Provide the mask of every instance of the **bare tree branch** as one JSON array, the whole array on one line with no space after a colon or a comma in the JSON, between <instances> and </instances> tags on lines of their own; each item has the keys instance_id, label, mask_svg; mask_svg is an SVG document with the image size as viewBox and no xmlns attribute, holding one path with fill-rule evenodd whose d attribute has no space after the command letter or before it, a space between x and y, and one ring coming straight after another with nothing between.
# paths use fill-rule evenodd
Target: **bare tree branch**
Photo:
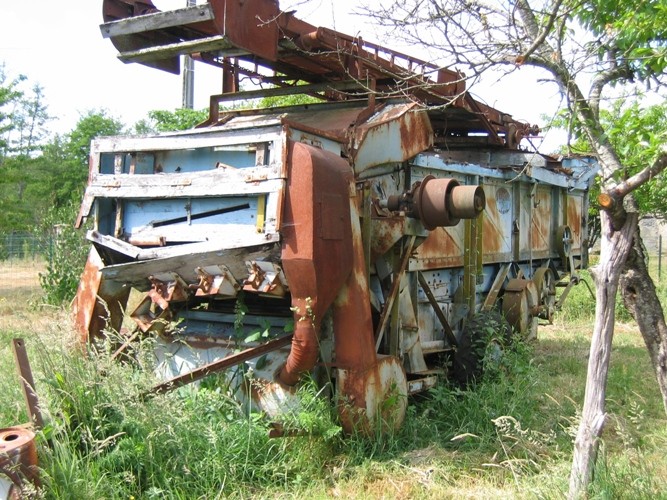
<instances>
[{"instance_id":1,"label":"bare tree branch","mask_svg":"<svg viewBox=\"0 0 667 500\"><path fill-rule=\"evenodd\" d=\"M535 37L531 46L520 56L520 62L518 57L516 61L520 64L533 54L537 49L541 49L544 43L546 45L546 38L552 31L552 29L559 15L559 13L563 0L557 0L554 5L550 13L546 24L542 32ZM532 26L532 24L536 25L533 11L526 8L526 2L523 0L518 0L517 5L521 14L523 19L529 18Z\"/></svg>"},{"instance_id":2,"label":"bare tree branch","mask_svg":"<svg viewBox=\"0 0 667 500\"><path fill-rule=\"evenodd\" d=\"M662 153L650 167L645 168L628 179L620 183L613 188L602 194L597 198L602 207L606 209L611 209L613 205L619 203L626 196L636 189L662 172L667 168L667 146Z\"/></svg>"}]
</instances>

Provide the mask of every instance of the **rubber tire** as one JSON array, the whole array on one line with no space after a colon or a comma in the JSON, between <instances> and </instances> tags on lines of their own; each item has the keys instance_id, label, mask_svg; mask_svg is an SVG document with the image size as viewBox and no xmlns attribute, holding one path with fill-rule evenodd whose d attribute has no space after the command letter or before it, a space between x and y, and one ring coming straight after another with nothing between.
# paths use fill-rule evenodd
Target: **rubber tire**
<instances>
[{"instance_id":1,"label":"rubber tire","mask_svg":"<svg viewBox=\"0 0 667 500\"><path fill-rule=\"evenodd\" d=\"M492 343L501 351L510 344L513 332L511 326L499 312L495 311L477 313L469 320L464 328L456 351L453 357L450 377L461 386L466 386L481 378L483 372L484 358Z\"/></svg>"}]
</instances>

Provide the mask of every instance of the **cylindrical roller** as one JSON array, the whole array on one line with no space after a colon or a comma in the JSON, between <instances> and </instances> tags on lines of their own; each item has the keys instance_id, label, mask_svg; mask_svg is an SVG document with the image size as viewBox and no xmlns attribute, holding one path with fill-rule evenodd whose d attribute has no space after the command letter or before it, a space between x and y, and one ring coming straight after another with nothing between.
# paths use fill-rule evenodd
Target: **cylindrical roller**
<instances>
[{"instance_id":1,"label":"cylindrical roller","mask_svg":"<svg viewBox=\"0 0 667 500\"><path fill-rule=\"evenodd\" d=\"M476 218L485 208L485 194L481 186L461 186L457 180L449 178L437 179L430 175L425 177L414 193L414 201L416 208L416 215L428 230L432 230L437 227L456 226L461 219L469 219Z\"/></svg>"},{"instance_id":2,"label":"cylindrical roller","mask_svg":"<svg viewBox=\"0 0 667 500\"><path fill-rule=\"evenodd\" d=\"M477 217L485 208L486 203L484 189L480 186L467 185L465 186L457 186L452 189L448 202L449 214L451 219L472 219Z\"/></svg>"},{"instance_id":3,"label":"cylindrical roller","mask_svg":"<svg viewBox=\"0 0 667 500\"><path fill-rule=\"evenodd\" d=\"M28 429L21 427L12 427L8 428L0 429L0 474L4 474L16 488L22 488L28 481L38 485L38 464L37 451L35 443L35 434Z\"/></svg>"},{"instance_id":4,"label":"cylindrical roller","mask_svg":"<svg viewBox=\"0 0 667 500\"><path fill-rule=\"evenodd\" d=\"M460 220L451 218L448 207L448 199L452 190L459 185L458 181L454 179L437 179L430 175L424 178L416 192L415 203L417 207L418 216L426 229L431 230L435 229L436 227L456 225Z\"/></svg>"}]
</instances>

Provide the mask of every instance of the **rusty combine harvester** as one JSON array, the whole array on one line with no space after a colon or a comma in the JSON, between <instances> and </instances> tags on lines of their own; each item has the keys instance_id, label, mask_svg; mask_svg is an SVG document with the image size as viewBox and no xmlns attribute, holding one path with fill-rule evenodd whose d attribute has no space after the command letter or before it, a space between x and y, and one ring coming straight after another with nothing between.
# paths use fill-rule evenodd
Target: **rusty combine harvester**
<instances>
[{"instance_id":1,"label":"rusty combine harvester","mask_svg":"<svg viewBox=\"0 0 667 500\"><path fill-rule=\"evenodd\" d=\"M586 266L588 189L598 167L591 159L558 159L519 149L520 142L540 131L470 97L461 74L328 29L315 27L283 11L274 0L216 1L160 13L149 0L104 0L102 33L118 48L120 59L178 73L181 54L222 69L223 94L211 96L209 120L192 130L150 136L101 138L93 141L89 180L78 222L93 218L92 247L75 302L76 323L84 343L122 326L131 288L146 294L129 313L137 326L134 335L156 335L159 372L166 382L154 390L159 393L225 368L231 380L243 371L236 394L271 416L279 411L305 373L321 383L333 381L343 428L368 427L381 419L398 427L403 420L408 395L431 388L452 362L451 376L466 379L478 369L472 348L481 323L501 316L524 337L534 335L540 319L548 322L576 279L576 270ZM267 109L227 110L220 106L227 101L305 93L322 102ZM241 91L241 77L271 88Z\"/></svg>"}]
</instances>

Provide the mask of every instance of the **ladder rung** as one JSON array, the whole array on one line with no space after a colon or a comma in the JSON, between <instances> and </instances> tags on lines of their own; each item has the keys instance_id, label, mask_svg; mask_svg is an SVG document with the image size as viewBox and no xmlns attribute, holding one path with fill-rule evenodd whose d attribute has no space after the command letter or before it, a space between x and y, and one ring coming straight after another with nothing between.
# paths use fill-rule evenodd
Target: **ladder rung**
<instances>
[{"instance_id":1,"label":"ladder rung","mask_svg":"<svg viewBox=\"0 0 667 500\"><path fill-rule=\"evenodd\" d=\"M99 25L104 38L135 34L160 29L190 24L214 19L214 15L211 6L208 2L207 4L197 5L171 11L153 13L140 16L131 17Z\"/></svg>"}]
</instances>

